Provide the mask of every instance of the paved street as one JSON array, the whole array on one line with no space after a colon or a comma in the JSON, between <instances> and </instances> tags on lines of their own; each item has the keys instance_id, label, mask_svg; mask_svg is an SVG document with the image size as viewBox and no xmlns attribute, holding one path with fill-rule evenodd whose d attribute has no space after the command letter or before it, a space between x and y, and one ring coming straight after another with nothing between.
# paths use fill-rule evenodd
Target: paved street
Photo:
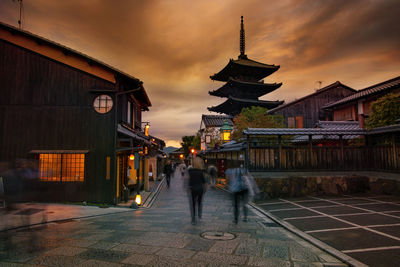
<instances>
[{"instance_id":1,"label":"paved street","mask_svg":"<svg viewBox=\"0 0 400 267\"><path fill-rule=\"evenodd\" d=\"M400 259L400 197L391 196L358 195L354 196L344 195L346 196L326 197L310 197L286 199L282 198L258 203L258 206L262 208L281 220L294 226L309 235L318 239L357 260L371 266L398 266Z\"/></svg>"},{"instance_id":2,"label":"paved street","mask_svg":"<svg viewBox=\"0 0 400 267\"><path fill-rule=\"evenodd\" d=\"M133 210L88 218L72 219L36 226L30 229L22 228L0 233L0 266L94 266L98 267L131 266L226 266L234 265L249 266L346 266L336 259L277 225L255 210L251 209L248 223L240 221L238 225L234 224L230 197L229 193L211 188L205 196L203 217L197 225L191 225L187 196L183 187L181 175L172 177L171 188L163 188L153 206L148 209ZM208 232L209 240L200 236L203 232ZM228 240L217 240L223 238Z\"/></svg>"}]
</instances>

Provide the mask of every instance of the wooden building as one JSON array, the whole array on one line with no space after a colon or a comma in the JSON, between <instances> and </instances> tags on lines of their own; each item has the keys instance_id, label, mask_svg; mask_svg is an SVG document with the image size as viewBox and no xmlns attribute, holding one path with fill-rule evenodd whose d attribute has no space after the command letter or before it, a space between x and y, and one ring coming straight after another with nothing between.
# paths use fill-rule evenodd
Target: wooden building
<instances>
[{"instance_id":1,"label":"wooden building","mask_svg":"<svg viewBox=\"0 0 400 267\"><path fill-rule=\"evenodd\" d=\"M291 102L277 107L267 112L270 114L279 114L283 116L287 127L290 128L313 128L318 121L327 120L332 120L332 112L321 108L325 105L351 95L357 91L337 81L336 82L318 90L313 93Z\"/></svg>"},{"instance_id":2,"label":"wooden building","mask_svg":"<svg viewBox=\"0 0 400 267\"><path fill-rule=\"evenodd\" d=\"M369 116L371 111L370 108L372 102L385 95L389 93L400 93L400 76L377 84L358 91L346 97L340 99L334 102L324 105L323 108L325 110L333 113L333 120L338 121L358 121L361 128L364 128L364 120Z\"/></svg>"},{"instance_id":3,"label":"wooden building","mask_svg":"<svg viewBox=\"0 0 400 267\"><path fill-rule=\"evenodd\" d=\"M233 127L233 117L228 115L204 115L203 113L200 126L201 140L201 150L204 151L215 148L214 147L213 140L220 140L220 129L224 124L226 120L230 126Z\"/></svg>"},{"instance_id":4,"label":"wooden building","mask_svg":"<svg viewBox=\"0 0 400 267\"><path fill-rule=\"evenodd\" d=\"M213 80L226 82L223 86L216 90L208 92L210 95L227 98L224 102L217 106L207 108L210 111L226 114L231 116L235 116L239 114L243 108L254 106L264 107L268 109L271 109L283 103L283 101L269 101L259 100L260 97L277 89L283 84L281 83L264 83L263 79L278 70L280 66L265 64L249 59L245 53L245 38L243 20L243 15L241 18L240 45L240 54L237 60L231 59L225 67L219 72L209 77Z\"/></svg>"},{"instance_id":5,"label":"wooden building","mask_svg":"<svg viewBox=\"0 0 400 267\"><path fill-rule=\"evenodd\" d=\"M19 158L30 158L36 161L40 176L41 200L80 201L115 203L120 201L124 187L130 178L135 180L138 188L143 187L148 177L148 158L152 151L157 151L163 143L154 141L142 130L142 112L148 110L151 103L140 80L86 55L49 40L0 22L0 162L12 162ZM135 154L135 159L129 160L129 154Z\"/></svg>"}]
</instances>

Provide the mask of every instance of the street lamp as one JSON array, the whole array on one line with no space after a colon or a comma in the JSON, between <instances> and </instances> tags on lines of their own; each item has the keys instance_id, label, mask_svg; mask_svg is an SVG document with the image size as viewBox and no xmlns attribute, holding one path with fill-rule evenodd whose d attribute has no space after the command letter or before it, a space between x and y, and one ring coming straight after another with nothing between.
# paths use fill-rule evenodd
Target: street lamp
<instances>
[{"instance_id":1,"label":"street lamp","mask_svg":"<svg viewBox=\"0 0 400 267\"><path fill-rule=\"evenodd\" d=\"M223 143L225 143L231 141L231 136L232 128L229 124L227 120L225 120L224 123L220 129L221 137L222 144Z\"/></svg>"}]
</instances>

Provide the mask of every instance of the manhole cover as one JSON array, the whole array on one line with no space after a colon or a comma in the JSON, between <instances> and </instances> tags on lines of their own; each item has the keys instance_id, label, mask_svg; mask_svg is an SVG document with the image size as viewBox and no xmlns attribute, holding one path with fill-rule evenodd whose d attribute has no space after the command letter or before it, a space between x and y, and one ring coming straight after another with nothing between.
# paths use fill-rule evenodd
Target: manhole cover
<instances>
[{"instance_id":1,"label":"manhole cover","mask_svg":"<svg viewBox=\"0 0 400 267\"><path fill-rule=\"evenodd\" d=\"M231 240L236 238L236 236L234 234L226 232L218 231L208 231L201 234L202 239L203 238L211 240Z\"/></svg>"}]
</instances>

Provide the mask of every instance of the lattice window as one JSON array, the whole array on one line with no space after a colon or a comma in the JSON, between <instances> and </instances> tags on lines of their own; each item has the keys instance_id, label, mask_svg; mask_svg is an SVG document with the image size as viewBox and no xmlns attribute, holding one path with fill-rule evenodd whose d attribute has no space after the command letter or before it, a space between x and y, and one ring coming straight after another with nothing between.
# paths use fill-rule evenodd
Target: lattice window
<instances>
[{"instance_id":1,"label":"lattice window","mask_svg":"<svg viewBox=\"0 0 400 267\"><path fill-rule=\"evenodd\" d=\"M40 179L41 181L76 182L84 182L84 162L85 154L40 154L39 157Z\"/></svg>"},{"instance_id":2,"label":"lattice window","mask_svg":"<svg viewBox=\"0 0 400 267\"><path fill-rule=\"evenodd\" d=\"M107 95L100 95L95 98L93 105L94 109L99 113L103 113L102 114L106 113L110 111L113 105L113 101L111 97Z\"/></svg>"}]
</instances>

